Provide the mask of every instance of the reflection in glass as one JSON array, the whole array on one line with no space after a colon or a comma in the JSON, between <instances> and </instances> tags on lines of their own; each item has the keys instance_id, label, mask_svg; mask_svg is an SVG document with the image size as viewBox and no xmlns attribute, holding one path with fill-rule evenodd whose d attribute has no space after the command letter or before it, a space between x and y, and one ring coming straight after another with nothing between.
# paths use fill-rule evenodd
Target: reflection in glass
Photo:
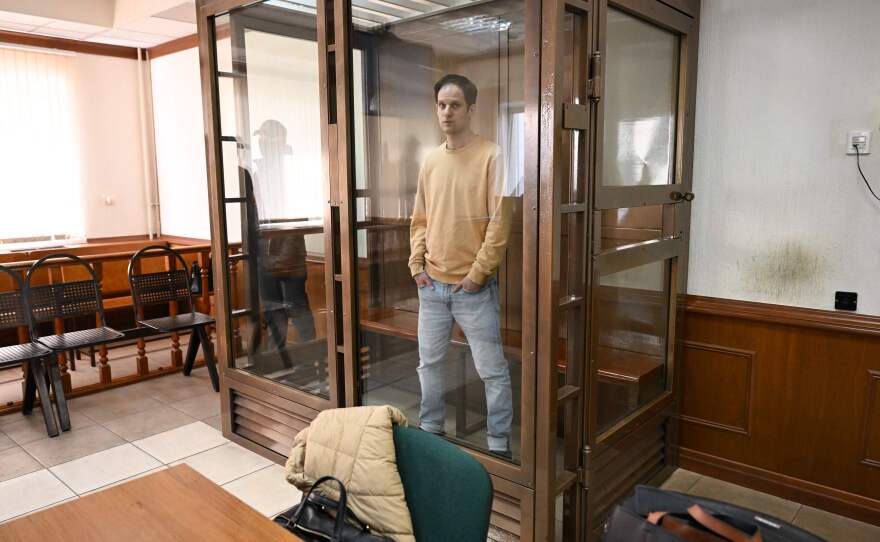
<instances>
[{"instance_id":1,"label":"reflection in glass","mask_svg":"<svg viewBox=\"0 0 880 542\"><path fill-rule=\"evenodd\" d=\"M595 355L598 367L599 386L598 395L598 424L600 432L657 397L665 390L666 374L666 346L669 291L669 260L662 260L602 276L596 293L598 297L595 314L597 329L597 343Z\"/></svg>"},{"instance_id":2,"label":"reflection in glass","mask_svg":"<svg viewBox=\"0 0 880 542\"><path fill-rule=\"evenodd\" d=\"M678 97L678 36L609 7L607 21L607 53L604 96L603 186L663 185L672 183L675 136L676 104Z\"/></svg>"},{"instance_id":3,"label":"reflection in glass","mask_svg":"<svg viewBox=\"0 0 880 542\"><path fill-rule=\"evenodd\" d=\"M355 161L358 213L359 300L364 404L391 404L402 409L411 422L452 439L518 461L520 449L522 207L524 165L523 112L523 1L498 0L426 14L443 6L408 2L407 8L368 3L386 16L352 7L355 29L352 37L354 88L364 93L355 100ZM463 76L435 89L435 84L448 73ZM470 83L476 88L476 102L471 108ZM422 287L417 288L413 275L421 275Z\"/></svg>"},{"instance_id":4,"label":"reflection in glass","mask_svg":"<svg viewBox=\"0 0 880 542\"><path fill-rule=\"evenodd\" d=\"M639 207L610 209L603 210L601 216L601 250L608 250L617 247L662 238L664 228L664 206L660 205ZM667 217L671 217L671 213L667 213Z\"/></svg>"},{"instance_id":5,"label":"reflection in glass","mask_svg":"<svg viewBox=\"0 0 880 542\"><path fill-rule=\"evenodd\" d=\"M323 202L324 179L321 165L320 110L315 11L298 5L270 2L233 11L218 30L231 57L219 75L221 126L228 141L223 141L224 178L225 198L241 198L226 202L229 243L241 242L240 258L230 269L235 308L245 310L234 320L235 367L322 397L329 397L327 358L324 265Z\"/></svg>"}]
</instances>

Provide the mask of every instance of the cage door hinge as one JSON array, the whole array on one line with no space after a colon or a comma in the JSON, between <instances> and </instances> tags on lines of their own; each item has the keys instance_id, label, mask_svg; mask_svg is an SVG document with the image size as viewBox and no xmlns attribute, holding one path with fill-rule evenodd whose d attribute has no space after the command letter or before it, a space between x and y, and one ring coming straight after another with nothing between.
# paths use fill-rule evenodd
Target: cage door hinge
<instances>
[{"instance_id":1,"label":"cage door hinge","mask_svg":"<svg viewBox=\"0 0 880 542\"><path fill-rule=\"evenodd\" d=\"M588 95L590 100L595 103L601 99L602 85L602 71L601 52L596 51L590 56L589 69L590 78L588 81Z\"/></svg>"},{"instance_id":2,"label":"cage door hinge","mask_svg":"<svg viewBox=\"0 0 880 542\"><path fill-rule=\"evenodd\" d=\"M583 449L583 465L579 467L577 471L578 475L578 479L580 484L584 490L589 490L591 481L590 458L591 451L589 446L585 446Z\"/></svg>"}]
</instances>

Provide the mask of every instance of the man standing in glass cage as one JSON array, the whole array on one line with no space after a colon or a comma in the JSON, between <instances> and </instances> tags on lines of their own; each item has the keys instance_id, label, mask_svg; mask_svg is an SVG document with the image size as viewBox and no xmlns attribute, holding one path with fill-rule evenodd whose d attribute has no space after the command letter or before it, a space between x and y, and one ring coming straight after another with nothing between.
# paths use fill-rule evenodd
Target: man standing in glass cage
<instances>
[{"instance_id":1,"label":"man standing in glass cage","mask_svg":"<svg viewBox=\"0 0 880 542\"><path fill-rule=\"evenodd\" d=\"M504 256L511 228L512 208L510 198L504 198L504 163L497 144L473 133L471 122L476 110L477 87L465 76L450 74L440 79L434 87L437 118L446 140L427 155L420 169L415 206L411 222L409 267L418 287L419 301L418 337L420 362L418 368L421 389L420 428L436 434L444 434L445 416L446 370L443 366L454 321L466 335L477 372L484 383L487 409L487 441L489 452L511 459L510 437L513 414L510 370L502 348L498 286L495 273Z\"/></svg>"}]
</instances>

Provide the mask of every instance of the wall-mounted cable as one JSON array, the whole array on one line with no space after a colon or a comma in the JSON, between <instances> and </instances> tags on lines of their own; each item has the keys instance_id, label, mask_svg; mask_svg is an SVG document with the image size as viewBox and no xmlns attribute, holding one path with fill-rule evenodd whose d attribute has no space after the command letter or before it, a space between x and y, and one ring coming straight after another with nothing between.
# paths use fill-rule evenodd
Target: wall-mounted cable
<instances>
[{"instance_id":1,"label":"wall-mounted cable","mask_svg":"<svg viewBox=\"0 0 880 542\"><path fill-rule=\"evenodd\" d=\"M855 150L857 165L858 170L868 189L874 198L880 201L880 197L875 193L869 182L861 169L860 164L860 154L859 150L858 145L854 144L853 147Z\"/></svg>"}]
</instances>

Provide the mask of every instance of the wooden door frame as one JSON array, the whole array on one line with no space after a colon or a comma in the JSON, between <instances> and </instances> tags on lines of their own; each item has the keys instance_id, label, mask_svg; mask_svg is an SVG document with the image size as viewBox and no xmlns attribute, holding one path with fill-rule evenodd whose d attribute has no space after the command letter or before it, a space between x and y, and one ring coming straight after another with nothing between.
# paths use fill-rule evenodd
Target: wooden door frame
<instances>
[{"instance_id":1,"label":"wooden door frame","mask_svg":"<svg viewBox=\"0 0 880 542\"><path fill-rule=\"evenodd\" d=\"M328 360L330 395L327 399L269 381L263 378L232 367L229 346L232 340L232 321L227 309L231 301L230 296L228 242L226 227L225 189L222 169L223 160L221 139L219 87L216 75L218 71L216 49L215 17L221 16L236 8L256 3L252 0L198 0L197 5L197 20L207 168L210 219L212 231L211 247L213 255L212 266L215 288L215 316L217 324L217 357L221 370L221 408L224 435L232 436L231 403L231 392L238 382L266 397L273 396L302 405L315 412L340 405L339 377L335 361L337 340L336 323L332 313L335 302L334 289L326 289ZM326 81L326 56L321 53L326 50L326 34L323 30L323 16L316 16L319 75L320 81ZM320 92L321 141L328 142L330 129L327 94ZM331 253L327 251L330 233L328 223L330 201L325 206L325 277L333 278ZM333 155L327 152L328 145L323 144L322 169L326 194L331 183ZM317 0L318 14L324 8L325 0Z\"/></svg>"},{"instance_id":2,"label":"wooden door frame","mask_svg":"<svg viewBox=\"0 0 880 542\"><path fill-rule=\"evenodd\" d=\"M679 61L673 184L637 187L601 187L604 106L601 101L596 109L594 122L596 137L593 176L595 183L594 246L600 247L601 209L670 204L670 192L690 193L692 185L694 118L697 66L699 9L699 0L597 0L596 45L602 59L606 63L607 14L609 6L679 35ZM680 388L675 362L681 358L682 344L683 305L677 301L686 293L690 215L690 202L682 202L672 206L676 229L663 238L621 247L595 254L592 280L595 285L601 275L651 262L661 261L670 262L667 273L669 292L667 339L665 348L667 375L666 391L599 434L597 430L598 371L591 361L589 389L591 401L585 421L585 452L591 456L597 456L619 444L643 425L662 416L666 417L665 462L667 466L662 473L669 474L677 463L677 416ZM586 512L585 538L593 537L600 526L593 524L592 503ZM591 334L591 350L597 345L594 329ZM588 502L592 502L592 496L588 494Z\"/></svg>"}]
</instances>

